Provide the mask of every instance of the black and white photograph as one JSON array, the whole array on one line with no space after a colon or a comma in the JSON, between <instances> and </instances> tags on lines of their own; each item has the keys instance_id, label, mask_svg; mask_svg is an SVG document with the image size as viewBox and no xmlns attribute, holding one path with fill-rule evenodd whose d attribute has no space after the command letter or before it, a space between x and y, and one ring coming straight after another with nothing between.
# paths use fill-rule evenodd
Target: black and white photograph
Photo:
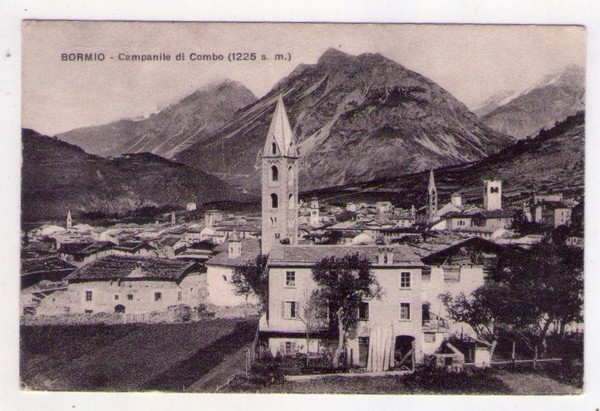
<instances>
[{"instance_id":1,"label":"black and white photograph","mask_svg":"<svg viewBox=\"0 0 600 411\"><path fill-rule=\"evenodd\" d=\"M580 396L586 391L584 367L584 278L585 220L586 28L580 25L274 23L23 20L22 27L19 344L19 383L23 392L123 392L289 394Z\"/></svg>"}]
</instances>

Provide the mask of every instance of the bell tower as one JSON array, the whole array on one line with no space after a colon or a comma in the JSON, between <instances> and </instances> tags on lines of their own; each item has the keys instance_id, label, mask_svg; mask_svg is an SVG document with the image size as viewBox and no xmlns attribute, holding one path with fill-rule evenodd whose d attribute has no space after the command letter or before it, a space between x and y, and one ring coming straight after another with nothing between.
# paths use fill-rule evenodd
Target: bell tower
<instances>
[{"instance_id":1,"label":"bell tower","mask_svg":"<svg viewBox=\"0 0 600 411\"><path fill-rule=\"evenodd\" d=\"M71 211L69 208L67 211L66 223L66 227L68 231L69 230L72 228L72 222L73 224L72 218Z\"/></svg>"},{"instance_id":2,"label":"bell tower","mask_svg":"<svg viewBox=\"0 0 600 411\"><path fill-rule=\"evenodd\" d=\"M294 137L282 99L281 94L277 100L276 106L268 132L262 155L261 171L262 185L262 254L267 255L272 247L277 244L297 244L298 222L298 154Z\"/></svg>"},{"instance_id":3,"label":"bell tower","mask_svg":"<svg viewBox=\"0 0 600 411\"><path fill-rule=\"evenodd\" d=\"M430 170L429 180L428 187L428 202L427 207L428 205L427 212L428 222L430 223L435 221L436 216L438 209L438 201L437 190L435 184L433 170Z\"/></svg>"}]
</instances>

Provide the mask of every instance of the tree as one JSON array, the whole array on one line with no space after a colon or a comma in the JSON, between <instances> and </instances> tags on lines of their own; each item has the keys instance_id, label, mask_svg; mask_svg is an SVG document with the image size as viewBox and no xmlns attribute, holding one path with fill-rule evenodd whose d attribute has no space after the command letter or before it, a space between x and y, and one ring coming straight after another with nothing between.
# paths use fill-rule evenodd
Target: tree
<instances>
[{"instance_id":1,"label":"tree","mask_svg":"<svg viewBox=\"0 0 600 411\"><path fill-rule=\"evenodd\" d=\"M250 295L254 294L258 297L262 312L266 311L268 304L268 273L267 266L268 258L260 253L255 259L247 261L245 265L241 266L235 268L232 277L232 283L235 289L236 295L241 295L248 299Z\"/></svg>"},{"instance_id":2,"label":"tree","mask_svg":"<svg viewBox=\"0 0 600 411\"><path fill-rule=\"evenodd\" d=\"M302 321L305 326L306 344L306 349L307 355L306 360L306 364L308 367L308 356L311 336L316 332L323 330L327 325L327 306L326 301L320 295L319 290L313 290L313 292L309 294L308 290L305 290L303 300L300 309L297 314L298 318Z\"/></svg>"},{"instance_id":3,"label":"tree","mask_svg":"<svg viewBox=\"0 0 600 411\"><path fill-rule=\"evenodd\" d=\"M565 326L572 322L578 322L582 320L583 299L583 250L558 244L554 244L545 241L535 245L527 252L515 250L505 253L500 260L494 276L495 280L506 284L510 289L514 304L514 310L529 320L528 329L537 339L543 355L547 347L546 338L552 324L559 323L559 334L563 336Z\"/></svg>"},{"instance_id":4,"label":"tree","mask_svg":"<svg viewBox=\"0 0 600 411\"><path fill-rule=\"evenodd\" d=\"M505 328L507 323L511 321L515 313L511 306L512 300L509 289L505 285L499 284L483 285L477 289L468 297L462 292L458 296L454 297L449 293L442 294L438 297L444 305L448 313L449 318L456 322L460 322L470 325L476 334L478 339L488 344L490 348L490 358L492 358L499 336L501 329Z\"/></svg>"},{"instance_id":5,"label":"tree","mask_svg":"<svg viewBox=\"0 0 600 411\"><path fill-rule=\"evenodd\" d=\"M355 329L358 321L358 311L360 303L364 300L378 297L380 293L380 287L371 270L371 265L368 259L360 257L358 253L339 258L334 256L325 258L318 262L312 270L312 277L318 287L315 291L318 299L329 306L330 327L338 331L338 344L333 356L333 365L336 369L340 364L340 357L346 346L347 339L351 330Z\"/></svg>"}]
</instances>

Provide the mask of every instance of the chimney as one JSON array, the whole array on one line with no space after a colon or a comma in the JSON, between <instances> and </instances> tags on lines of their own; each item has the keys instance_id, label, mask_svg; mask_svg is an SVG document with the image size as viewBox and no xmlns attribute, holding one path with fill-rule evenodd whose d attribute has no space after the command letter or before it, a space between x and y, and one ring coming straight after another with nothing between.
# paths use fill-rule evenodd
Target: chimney
<instances>
[{"instance_id":1,"label":"chimney","mask_svg":"<svg viewBox=\"0 0 600 411\"><path fill-rule=\"evenodd\" d=\"M393 249L388 247L379 247L378 250L378 256L377 261L378 265L391 265L393 262Z\"/></svg>"},{"instance_id":2,"label":"chimney","mask_svg":"<svg viewBox=\"0 0 600 411\"><path fill-rule=\"evenodd\" d=\"M141 277L142 275L142 262L140 261L136 261L135 263L135 267L131 272L129 275L129 277Z\"/></svg>"}]
</instances>

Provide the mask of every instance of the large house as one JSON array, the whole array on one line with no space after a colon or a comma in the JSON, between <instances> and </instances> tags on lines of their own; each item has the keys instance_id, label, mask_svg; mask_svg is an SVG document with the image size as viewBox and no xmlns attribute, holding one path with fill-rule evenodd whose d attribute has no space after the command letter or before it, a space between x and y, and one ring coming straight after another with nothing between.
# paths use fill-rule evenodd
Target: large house
<instances>
[{"instance_id":1,"label":"large house","mask_svg":"<svg viewBox=\"0 0 600 411\"><path fill-rule=\"evenodd\" d=\"M65 278L68 283L68 289L63 301L65 312L74 313L121 313L144 314L159 311L166 311L168 307L181 304L196 307L206 299L206 279L205 270L196 263L191 262L142 257L111 255L95 261L77 269Z\"/></svg>"},{"instance_id":2,"label":"large house","mask_svg":"<svg viewBox=\"0 0 600 411\"><path fill-rule=\"evenodd\" d=\"M257 304L257 297L251 294L247 300L245 296L236 294L236 289L232 281L233 276L236 268L243 266L250 261L254 261L260 253L260 241L256 239L239 240L235 232L229 242L220 245L215 248L216 255L205 262L207 269L207 303L221 307L236 306L248 303Z\"/></svg>"}]
</instances>

